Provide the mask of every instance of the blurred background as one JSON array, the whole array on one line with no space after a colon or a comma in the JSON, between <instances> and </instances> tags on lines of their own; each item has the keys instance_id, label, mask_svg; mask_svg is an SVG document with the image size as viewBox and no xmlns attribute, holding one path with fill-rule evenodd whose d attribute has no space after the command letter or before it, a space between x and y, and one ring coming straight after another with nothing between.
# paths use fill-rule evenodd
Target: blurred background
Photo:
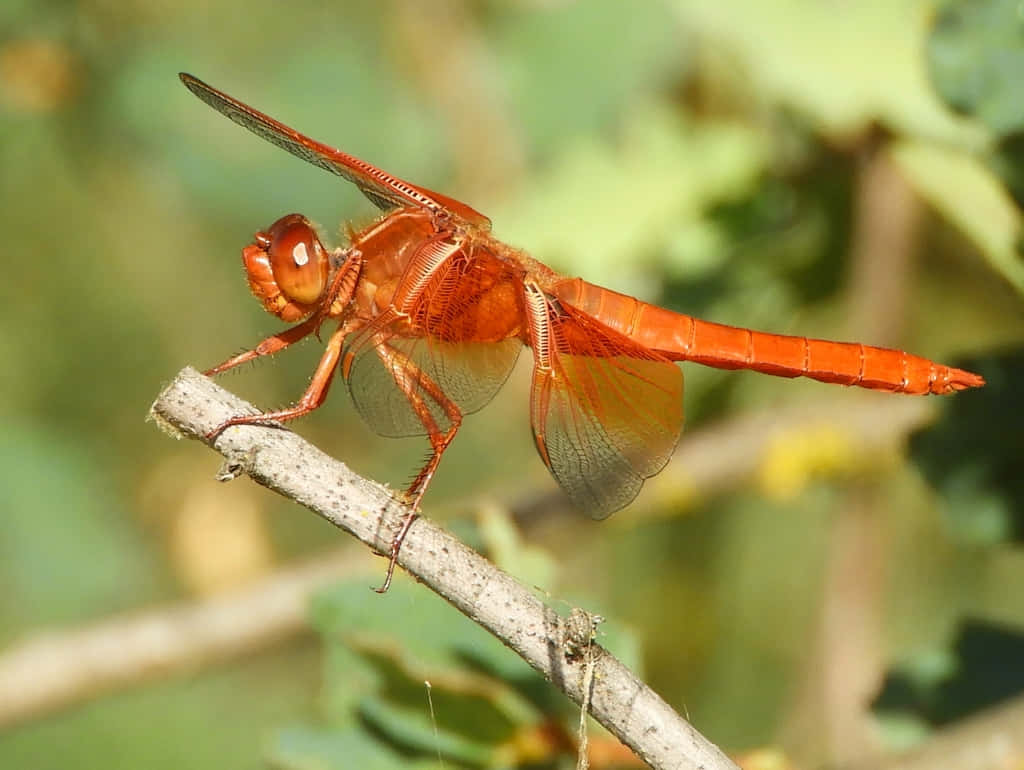
<instances>
[{"instance_id":1,"label":"blurred background","mask_svg":"<svg viewBox=\"0 0 1024 770\"><path fill-rule=\"evenodd\" d=\"M176 78L184 69L298 129L414 182L462 199L492 218L496 235L559 270L705 319L787 333L895 346L984 374L988 388L941 399L901 397L685 364L687 426L677 459L625 510L599 524L569 510L533 449L528 420L528 356L492 404L468 420L442 464L422 508L562 608L578 605L605 617L598 636L700 730L748 766L817 767L912 748L971 714L1024 692L1024 298L1021 223L1024 33L1016 2L803 1L405 0L271 3L9 2L0 10L0 228L4 232L0 316L0 767L572 767L573 706L505 650L403 574L384 598L373 593L385 566L311 514L246 480L217 484L218 457L196 442L175 442L145 421L149 404L182 366L209 367L281 328L248 295L238 254L253 232L291 210L306 213L336 245L344 223L367 224L376 214L353 187L255 138L196 100ZM361 473L400 489L420 466L426 441L378 439L363 427L339 384L325 406L293 428ZM302 393L321 350L315 341L219 380L266 409L285 405ZM592 767L636 766L597 726L591 729Z\"/></svg>"}]
</instances>

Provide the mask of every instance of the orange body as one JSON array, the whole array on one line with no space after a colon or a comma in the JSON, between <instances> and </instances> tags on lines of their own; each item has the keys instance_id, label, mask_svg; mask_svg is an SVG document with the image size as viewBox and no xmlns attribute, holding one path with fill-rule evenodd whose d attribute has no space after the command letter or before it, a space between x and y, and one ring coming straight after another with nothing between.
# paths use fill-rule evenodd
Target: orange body
<instances>
[{"instance_id":1,"label":"orange body","mask_svg":"<svg viewBox=\"0 0 1024 770\"><path fill-rule=\"evenodd\" d=\"M983 379L975 374L946 366L902 351L866 345L768 333L695 319L574 278L555 287L554 292L559 299L584 311L637 342L677 361L691 361L723 369L747 369L782 377L806 377L823 382L915 395L948 393L982 385Z\"/></svg>"},{"instance_id":2,"label":"orange body","mask_svg":"<svg viewBox=\"0 0 1024 770\"><path fill-rule=\"evenodd\" d=\"M352 156L311 139L184 73L181 80L200 99L254 133L303 159L352 182L385 213L380 220L349 236L349 246L328 252L306 218L294 213L281 218L242 251L250 286L267 311L297 325L208 371L211 375L261 356L275 353L331 323L336 324L309 387L295 407L229 420L211 435L231 425L287 420L309 413L323 402L335 374L340 371L361 414L382 436L426 435L432 445L431 456L407 492L414 511L463 416L484 406L504 383L524 345L532 349L534 362L530 409L535 444L545 464L578 507L600 518L631 502L646 479L664 467L677 442L683 423L681 361L910 394L943 394L984 384L980 376L897 350L766 333L697 320L582 281L567 278L492 237L488 218L463 203L402 180ZM393 542L387 586L401 542L413 519L412 512Z\"/></svg>"}]
</instances>

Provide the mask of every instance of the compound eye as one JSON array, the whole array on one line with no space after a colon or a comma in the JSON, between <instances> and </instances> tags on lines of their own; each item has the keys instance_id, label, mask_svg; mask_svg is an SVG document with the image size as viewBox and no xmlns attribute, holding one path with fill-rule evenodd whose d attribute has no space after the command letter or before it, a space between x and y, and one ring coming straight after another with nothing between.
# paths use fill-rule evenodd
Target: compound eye
<instances>
[{"instance_id":1,"label":"compound eye","mask_svg":"<svg viewBox=\"0 0 1024 770\"><path fill-rule=\"evenodd\" d=\"M311 224L303 215L291 214L276 221L268 230L269 244L267 251L273 275L282 294L289 300L306 305L313 304L320 298L326 287L329 267L329 257Z\"/></svg>"}]
</instances>

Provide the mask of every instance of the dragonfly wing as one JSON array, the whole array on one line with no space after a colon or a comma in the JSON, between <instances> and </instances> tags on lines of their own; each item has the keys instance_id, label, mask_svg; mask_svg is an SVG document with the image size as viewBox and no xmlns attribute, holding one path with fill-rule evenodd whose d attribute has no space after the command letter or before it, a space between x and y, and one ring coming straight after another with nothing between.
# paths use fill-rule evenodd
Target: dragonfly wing
<instances>
[{"instance_id":1,"label":"dragonfly wing","mask_svg":"<svg viewBox=\"0 0 1024 770\"><path fill-rule=\"evenodd\" d=\"M417 337L384 336L378 337L378 342L347 350L344 355L352 354L346 374L346 380L352 399L364 420L379 435L393 437L425 435L431 431L413 405L399 381L421 401L430 413L437 430L444 432L451 426L451 418L445 407L446 402L454 404L462 416L477 411L492 399L512 370L523 344L516 339L495 343L449 343Z\"/></svg>"},{"instance_id":2,"label":"dragonfly wing","mask_svg":"<svg viewBox=\"0 0 1024 770\"><path fill-rule=\"evenodd\" d=\"M454 213L467 221L489 228L490 222L486 217L463 203L405 181L353 156L310 138L229 95L186 73L181 73L180 78L188 89L209 106L260 137L311 164L349 180L378 208L385 211L413 205L438 213L446 211Z\"/></svg>"},{"instance_id":3,"label":"dragonfly wing","mask_svg":"<svg viewBox=\"0 0 1024 770\"><path fill-rule=\"evenodd\" d=\"M477 411L490 401L511 373L523 344L520 333L523 315L521 277L514 269L485 250L466 248L451 255L436 268L403 315L385 316L353 338L345 355L344 375L357 408L375 431L386 436L420 435L430 432L398 382L404 378L404 387L425 404L440 430L446 430L452 420L444 407L446 401L464 415ZM384 357L377 348L385 343L394 353Z\"/></svg>"},{"instance_id":4,"label":"dragonfly wing","mask_svg":"<svg viewBox=\"0 0 1024 770\"><path fill-rule=\"evenodd\" d=\"M603 518L633 501L645 481L663 468L676 447L683 423L683 382L680 368L661 355L633 341L577 309L546 299L538 289L529 299L532 322L535 360L531 397L531 421L537 448L548 468L576 506L595 518Z\"/></svg>"}]
</instances>

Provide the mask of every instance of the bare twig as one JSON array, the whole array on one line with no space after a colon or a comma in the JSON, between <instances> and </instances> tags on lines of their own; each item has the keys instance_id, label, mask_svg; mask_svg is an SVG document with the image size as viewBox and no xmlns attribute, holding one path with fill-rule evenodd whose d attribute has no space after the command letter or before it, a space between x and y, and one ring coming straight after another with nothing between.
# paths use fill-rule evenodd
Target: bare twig
<instances>
[{"instance_id":1,"label":"bare twig","mask_svg":"<svg viewBox=\"0 0 1024 770\"><path fill-rule=\"evenodd\" d=\"M106 619L77 628L39 634L9 647L0 654L0 727L73 705L108 692L261 649L306 630L304 607L308 595L344 575L364 569L370 562L354 566L352 552L278 570L249 587L210 599L192 600ZM658 478L659 482L685 487L704 500L735 488L755 472L767 448L778 436L826 422L846 434L868 455L877 455L900 443L909 431L925 423L933 411L924 399L869 398L837 409L829 402L736 417L688 434L669 468ZM513 508L520 519L530 520L565 508L564 498L554 494L523 501ZM640 506L629 515L633 520L646 514Z\"/></svg>"},{"instance_id":2,"label":"bare twig","mask_svg":"<svg viewBox=\"0 0 1024 770\"><path fill-rule=\"evenodd\" d=\"M578 703L583 702L583 661L567 660L561 651L564 621L525 587L423 517L411 527L397 563L499 639ZM302 504L381 553L385 553L405 510L383 488L355 475L348 468L285 429L238 425L227 430L213 444L231 467L239 468L259 483ZM589 700L592 715L654 768L736 768L730 760L607 651L594 644L594 681L600 682ZM169 429L198 439L231 416L254 412L254 408L191 369L183 370L153 404L152 415Z\"/></svg>"},{"instance_id":3,"label":"bare twig","mask_svg":"<svg viewBox=\"0 0 1024 770\"><path fill-rule=\"evenodd\" d=\"M6 651L0 659L0 726L12 724L124 686L137 684L161 676L231 658L307 629L306 606L310 592L355 570L351 552L344 558L321 558L296 568L283 570L240 591L199 601L144 611L105 620L79 629L34 636Z\"/></svg>"},{"instance_id":4,"label":"bare twig","mask_svg":"<svg viewBox=\"0 0 1024 770\"><path fill-rule=\"evenodd\" d=\"M589 738L587 730L587 719L590 699L593 688L593 674L596 657L593 647L596 640L598 625L605 619L598 615L593 615L579 608L574 608L567 617L564 630L563 648L567 659L584 658L584 671L582 685L584 696L581 706L577 735L577 761L576 770L589 770Z\"/></svg>"}]
</instances>

